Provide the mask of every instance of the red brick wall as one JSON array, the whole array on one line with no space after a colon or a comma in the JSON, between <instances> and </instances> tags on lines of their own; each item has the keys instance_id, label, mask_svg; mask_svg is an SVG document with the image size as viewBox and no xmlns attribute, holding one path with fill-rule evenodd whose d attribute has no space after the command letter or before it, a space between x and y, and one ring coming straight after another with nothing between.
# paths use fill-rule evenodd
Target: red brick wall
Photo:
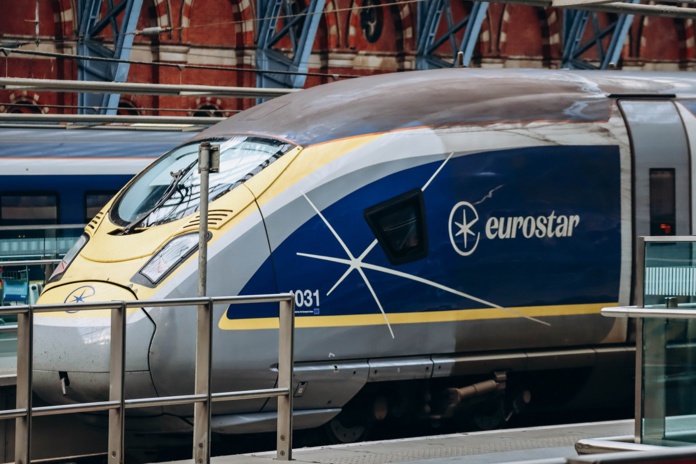
<instances>
[{"instance_id":1,"label":"red brick wall","mask_svg":"<svg viewBox=\"0 0 696 464\"><path fill-rule=\"evenodd\" d=\"M167 84L192 84L254 87L257 83L253 70L257 21L256 0L144 0L137 29L158 26L172 29L155 36L136 36L128 81ZM413 69L416 50L416 2L404 1L397 3L381 0L382 7L368 14L359 7L375 0L327 0L310 61L310 72L320 74L307 77L305 87L330 82L340 75L364 75ZM561 54L561 12L551 9L545 10L522 5L492 3L489 8L475 50L472 66L535 67L559 67ZM3 11L0 20L1 42L24 42L20 49L33 52L73 55L76 49L74 0L41 0L39 15L39 42L37 46L34 26L35 0L15 0L2 3ZM691 69L694 64L694 24L690 21L667 18L637 17L634 21L624 52L621 64L628 69ZM27 55L13 52L6 56L0 54L0 76L55 79L77 79L77 62L67 58ZM212 107L227 114L252 106L253 100L190 98L124 95L123 100L140 109L140 114L153 114L150 109L162 108L162 115L191 114L201 106ZM59 112L61 106L78 104L75 95L58 95L48 92L29 95L8 91L0 91L0 111L9 111L16 103L33 104L43 111ZM450 0L455 24L470 13L472 2ZM437 50L448 58L453 54L447 41ZM598 14L599 22L604 27L613 16ZM107 43L111 40L111 31L107 28L102 35ZM597 59L596 52L590 51L583 57ZM278 45L290 49L286 39ZM160 62L159 66L150 65L150 61ZM439 29L444 31L444 20Z\"/></svg>"}]
</instances>

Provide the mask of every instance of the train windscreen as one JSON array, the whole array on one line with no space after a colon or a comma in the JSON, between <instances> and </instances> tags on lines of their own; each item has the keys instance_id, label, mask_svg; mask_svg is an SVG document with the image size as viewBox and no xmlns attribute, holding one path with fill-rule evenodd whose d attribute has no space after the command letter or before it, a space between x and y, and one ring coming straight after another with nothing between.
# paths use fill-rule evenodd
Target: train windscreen
<instances>
[{"instance_id":1,"label":"train windscreen","mask_svg":"<svg viewBox=\"0 0 696 464\"><path fill-rule=\"evenodd\" d=\"M133 183L121 193L111 212L112 220L117 224L123 226L126 234L136 226L147 227L170 222L191 214L198 210L200 199L200 176L198 170L198 157L200 141L182 146L163 156L136 177ZM252 177L292 148L291 144L279 140L246 136L238 136L224 139L209 139L210 144L220 144L220 172L209 176L209 201L214 200Z\"/></svg>"}]
</instances>

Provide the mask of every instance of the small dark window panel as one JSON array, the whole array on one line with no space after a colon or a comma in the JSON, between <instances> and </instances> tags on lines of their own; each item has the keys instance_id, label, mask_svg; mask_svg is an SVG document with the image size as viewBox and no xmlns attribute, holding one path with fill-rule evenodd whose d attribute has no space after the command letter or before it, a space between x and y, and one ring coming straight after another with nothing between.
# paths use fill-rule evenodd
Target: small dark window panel
<instances>
[{"instance_id":1,"label":"small dark window panel","mask_svg":"<svg viewBox=\"0 0 696 464\"><path fill-rule=\"evenodd\" d=\"M675 169L650 169L649 183L650 195L650 234L653 236L669 236L676 235L676 204L675 181Z\"/></svg>"},{"instance_id":2,"label":"small dark window panel","mask_svg":"<svg viewBox=\"0 0 696 464\"><path fill-rule=\"evenodd\" d=\"M366 209L363 214L369 226L392 265L399 265L427 257L427 235L424 203L421 189L415 189L401 195Z\"/></svg>"},{"instance_id":3,"label":"small dark window panel","mask_svg":"<svg viewBox=\"0 0 696 464\"><path fill-rule=\"evenodd\" d=\"M85 209L85 222L89 223L103 207L117 192L110 191L112 192L87 192L84 197Z\"/></svg>"},{"instance_id":4,"label":"small dark window panel","mask_svg":"<svg viewBox=\"0 0 696 464\"><path fill-rule=\"evenodd\" d=\"M58 216L57 195L51 195L31 194L29 195L3 195L0 199L0 225L7 226L40 225L58 224Z\"/></svg>"}]
</instances>

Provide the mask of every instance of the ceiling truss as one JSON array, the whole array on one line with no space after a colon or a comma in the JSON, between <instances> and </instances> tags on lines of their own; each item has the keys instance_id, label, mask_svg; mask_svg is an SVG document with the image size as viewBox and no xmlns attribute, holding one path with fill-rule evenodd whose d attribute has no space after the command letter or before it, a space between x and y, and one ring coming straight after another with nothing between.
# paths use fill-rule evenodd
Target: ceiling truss
<instances>
[{"instance_id":1,"label":"ceiling truss","mask_svg":"<svg viewBox=\"0 0 696 464\"><path fill-rule=\"evenodd\" d=\"M78 79L82 81L115 82L126 82L130 65L128 61L130 55L137 23L142 7L143 0L78 0L78 42L77 49L78 55L86 57L111 58L115 61L107 61L84 59L78 61ZM117 114L120 94L96 94L80 93L78 98L79 114ZM111 43L111 48L105 44Z\"/></svg>"},{"instance_id":2,"label":"ceiling truss","mask_svg":"<svg viewBox=\"0 0 696 464\"><path fill-rule=\"evenodd\" d=\"M256 53L256 63L257 69L264 72L257 73L257 86L269 88L300 88L304 85L308 68L308 61L325 4L325 0L307 0L307 4L303 7L298 0L258 0L259 28ZM292 49L289 53L279 49L280 44L287 47L288 43ZM282 39L287 39L284 44Z\"/></svg>"},{"instance_id":3,"label":"ceiling truss","mask_svg":"<svg viewBox=\"0 0 696 464\"><path fill-rule=\"evenodd\" d=\"M668 4L654 5L640 4L638 0L619 2L608 0L502 0L508 2L544 8L564 8L562 66L577 69L608 69L617 64L634 15L663 16L682 18L696 18L696 0L666 0ZM305 84L309 58L326 0L256 0L259 23L256 54L257 84L259 88L301 88ZM128 60L143 0L78 0L79 37L78 54L87 57L114 58L114 61L80 60L78 67L79 81L125 82L129 71ZM418 23L416 69L426 69L470 64L488 8L488 2L474 2L466 18L455 18L452 12L452 2L461 0L431 0L418 3ZM79 105L83 114L116 114L120 94L98 94L80 93ZM607 24L605 19L601 26L597 16L598 12L616 13L616 17ZM437 51L449 42L448 54Z\"/></svg>"}]
</instances>

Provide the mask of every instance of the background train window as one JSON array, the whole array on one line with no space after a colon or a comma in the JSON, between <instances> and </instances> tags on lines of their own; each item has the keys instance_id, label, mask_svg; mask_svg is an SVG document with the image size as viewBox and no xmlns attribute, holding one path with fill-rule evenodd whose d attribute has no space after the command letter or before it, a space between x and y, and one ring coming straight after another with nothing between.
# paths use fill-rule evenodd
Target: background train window
<instances>
[{"instance_id":1,"label":"background train window","mask_svg":"<svg viewBox=\"0 0 696 464\"><path fill-rule=\"evenodd\" d=\"M365 218L369 226L392 265L402 264L424 258L427 254L427 236L424 203L421 189L415 189L404 194L369 208L364 211Z\"/></svg>"},{"instance_id":2,"label":"background train window","mask_svg":"<svg viewBox=\"0 0 696 464\"><path fill-rule=\"evenodd\" d=\"M651 236L663 236L676 235L676 205L675 182L675 169L650 169L650 231Z\"/></svg>"},{"instance_id":3,"label":"background train window","mask_svg":"<svg viewBox=\"0 0 696 464\"><path fill-rule=\"evenodd\" d=\"M100 211L117 192L113 191L111 192L94 192L85 194L85 224L92 220L96 214Z\"/></svg>"},{"instance_id":4,"label":"background train window","mask_svg":"<svg viewBox=\"0 0 696 464\"><path fill-rule=\"evenodd\" d=\"M4 195L0 197L0 225L6 226L27 225L45 225L58 223L58 216L57 195Z\"/></svg>"}]
</instances>

